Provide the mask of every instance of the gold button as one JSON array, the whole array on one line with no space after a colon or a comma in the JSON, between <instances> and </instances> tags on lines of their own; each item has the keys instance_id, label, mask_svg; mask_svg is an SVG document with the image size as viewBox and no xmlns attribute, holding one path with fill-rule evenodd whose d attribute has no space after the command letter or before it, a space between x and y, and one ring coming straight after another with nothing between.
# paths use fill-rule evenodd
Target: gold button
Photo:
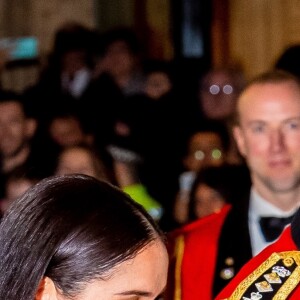
<instances>
[{"instance_id":1,"label":"gold button","mask_svg":"<svg viewBox=\"0 0 300 300\"><path fill-rule=\"evenodd\" d=\"M288 257L283 260L283 264L287 267L289 267L293 265L294 263L294 261L292 257Z\"/></svg>"}]
</instances>

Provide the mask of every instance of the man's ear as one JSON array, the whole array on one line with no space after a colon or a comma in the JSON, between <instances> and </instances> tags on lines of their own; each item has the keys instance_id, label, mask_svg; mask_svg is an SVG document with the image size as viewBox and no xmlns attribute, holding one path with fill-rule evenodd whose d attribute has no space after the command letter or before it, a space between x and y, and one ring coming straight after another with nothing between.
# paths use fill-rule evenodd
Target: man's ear
<instances>
[{"instance_id":1,"label":"man's ear","mask_svg":"<svg viewBox=\"0 0 300 300\"><path fill-rule=\"evenodd\" d=\"M244 157L246 156L246 152L245 139L244 134L241 129L240 126L234 126L233 129L233 135L237 145L239 151L242 156Z\"/></svg>"},{"instance_id":2,"label":"man's ear","mask_svg":"<svg viewBox=\"0 0 300 300\"><path fill-rule=\"evenodd\" d=\"M37 292L35 296L35 300L57 300L57 290L55 286L53 281L48 277L44 277L40 282L38 287Z\"/></svg>"},{"instance_id":3,"label":"man's ear","mask_svg":"<svg viewBox=\"0 0 300 300\"><path fill-rule=\"evenodd\" d=\"M26 121L26 135L30 140L33 137L36 131L37 127L37 120L36 120L32 118L28 118Z\"/></svg>"}]
</instances>

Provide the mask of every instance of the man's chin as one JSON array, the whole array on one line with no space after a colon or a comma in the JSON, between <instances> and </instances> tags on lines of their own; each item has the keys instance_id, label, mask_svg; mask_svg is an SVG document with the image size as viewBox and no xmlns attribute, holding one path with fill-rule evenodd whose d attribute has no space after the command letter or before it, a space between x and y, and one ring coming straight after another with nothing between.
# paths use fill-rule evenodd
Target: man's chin
<instances>
[{"instance_id":1,"label":"man's chin","mask_svg":"<svg viewBox=\"0 0 300 300\"><path fill-rule=\"evenodd\" d=\"M296 189L296 188L300 188L300 183L299 181L283 179L283 178L281 179L273 180L273 181L269 183L270 188L275 192L280 193L287 193L292 191Z\"/></svg>"}]
</instances>

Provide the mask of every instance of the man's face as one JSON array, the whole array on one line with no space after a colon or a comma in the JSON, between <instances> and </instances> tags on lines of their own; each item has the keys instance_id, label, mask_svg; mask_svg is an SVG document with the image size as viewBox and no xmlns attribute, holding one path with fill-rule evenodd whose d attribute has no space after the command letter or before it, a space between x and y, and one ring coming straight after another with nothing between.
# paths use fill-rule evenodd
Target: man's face
<instances>
[{"instance_id":1,"label":"man's face","mask_svg":"<svg viewBox=\"0 0 300 300\"><path fill-rule=\"evenodd\" d=\"M210 119L222 120L230 116L234 112L236 103L237 95L237 90L236 85L234 81L230 76L225 73L221 71L217 71L208 78L206 83L201 86L199 93L199 97L201 104L202 109L205 116Z\"/></svg>"},{"instance_id":2,"label":"man's face","mask_svg":"<svg viewBox=\"0 0 300 300\"><path fill-rule=\"evenodd\" d=\"M12 157L20 151L27 140L27 121L24 114L21 105L17 102L12 101L8 102L0 103L0 150L1 154L5 157Z\"/></svg>"},{"instance_id":3,"label":"man's face","mask_svg":"<svg viewBox=\"0 0 300 300\"><path fill-rule=\"evenodd\" d=\"M208 166L221 166L224 162L223 152L222 141L220 137L217 133L210 131L207 132L199 132L194 134L191 138L188 145L188 153L184 160L184 164L187 170L191 170L197 172L201 169Z\"/></svg>"},{"instance_id":4,"label":"man's face","mask_svg":"<svg viewBox=\"0 0 300 300\"><path fill-rule=\"evenodd\" d=\"M238 109L240 120L240 126L234 129L234 133L240 152L246 159L251 172L253 184L259 190L266 190L278 193L286 193L300 187L300 91L296 84L290 81L280 83L256 84L250 87L242 94L238 105Z\"/></svg>"},{"instance_id":5,"label":"man's face","mask_svg":"<svg viewBox=\"0 0 300 300\"><path fill-rule=\"evenodd\" d=\"M96 174L95 166L92 158L89 152L83 149L82 149L74 147L73 148L67 149L61 153L61 154L58 161L57 173L58 175L73 174L78 173L85 174L90 176L97 177L98 174Z\"/></svg>"},{"instance_id":6,"label":"man's face","mask_svg":"<svg viewBox=\"0 0 300 300\"><path fill-rule=\"evenodd\" d=\"M158 99L170 91L172 87L172 84L170 79L167 74L162 71L155 71L147 75L145 86L145 91L146 95L153 99Z\"/></svg>"},{"instance_id":7,"label":"man's face","mask_svg":"<svg viewBox=\"0 0 300 300\"><path fill-rule=\"evenodd\" d=\"M103 61L106 65L107 69L106 70L114 76L118 76L118 75L126 73L131 72L134 66L135 62L135 58L134 54L132 54L129 48L125 42L121 40L119 41L115 41L109 46L103 59L105 61Z\"/></svg>"},{"instance_id":8,"label":"man's face","mask_svg":"<svg viewBox=\"0 0 300 300\"><path fill-rule=\"evenodd\" d=\"M49 129L50 135L55 142L59 145L63 147L71 146L80 144L85 142L85 136L83 131L81 128L79 121L74 117L57 117L57 118L53 120L51 124Z\"/></svg>"}]
</instances>

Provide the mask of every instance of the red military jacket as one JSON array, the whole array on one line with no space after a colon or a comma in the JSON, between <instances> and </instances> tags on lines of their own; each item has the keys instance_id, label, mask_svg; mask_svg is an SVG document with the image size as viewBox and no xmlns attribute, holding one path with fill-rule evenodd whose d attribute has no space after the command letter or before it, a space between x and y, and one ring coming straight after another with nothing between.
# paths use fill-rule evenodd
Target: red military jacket
<instances>
[{"instance_id":1,"label":"red military jacket","mask_svg":"<svg viewBox=\"0 0 300 300\"><path fill-rule=\"evenodd\" d=\"M293 240L291 234L291 226L287 227L278 240L269 246L248 262L221 292L216 298L216 300L235 300L239 299L248 300L270 299L279 300L287 299L292 300L300 300L300 252Z\"/></svg>"},{"instance_id":2,"label":"red military jacket","mask_svg":"<svg viewBox=\"0 0 300 300\"><path fill-rule=\"evenodd\" d=\"M163 299L170 300L193 300L197 299L206 300L213 300L212 292L217 253L218 241L222 226L231 206L227 204L218 212L195 221L171 233L168 237L168 247L170 259L170 264L167 289Z\"/></svg>"}]
</instances>

